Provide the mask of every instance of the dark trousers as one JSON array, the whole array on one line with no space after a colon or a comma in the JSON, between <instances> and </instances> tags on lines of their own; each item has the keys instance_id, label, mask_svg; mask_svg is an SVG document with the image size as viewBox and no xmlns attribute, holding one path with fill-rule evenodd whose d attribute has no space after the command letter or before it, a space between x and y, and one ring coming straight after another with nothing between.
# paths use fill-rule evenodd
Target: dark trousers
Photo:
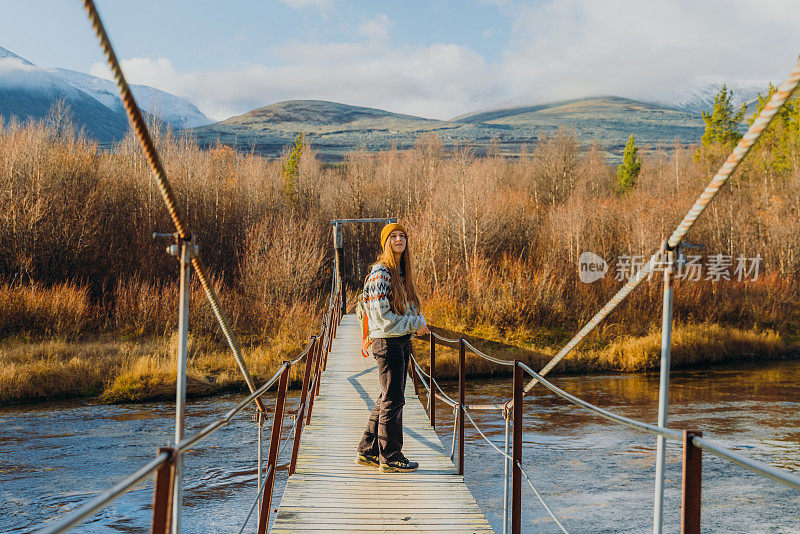
<instances>
[{"instance_id":1,"label":"dark trousers","mask_svg":"<svg viewBox=\"0 0 800 534\"><path fill-rule=\"evenodd\" d=\"M377 338L372 341L373 354L377 361L381 391L370 416L366 429L358 447L358 453L377 456L382 463L405 459L401 451L403 443L402 412L405 401L404 393L406 385L406 379L411 351L410 334L399 337L391 338Z\"/></svg>"}]
</instances>

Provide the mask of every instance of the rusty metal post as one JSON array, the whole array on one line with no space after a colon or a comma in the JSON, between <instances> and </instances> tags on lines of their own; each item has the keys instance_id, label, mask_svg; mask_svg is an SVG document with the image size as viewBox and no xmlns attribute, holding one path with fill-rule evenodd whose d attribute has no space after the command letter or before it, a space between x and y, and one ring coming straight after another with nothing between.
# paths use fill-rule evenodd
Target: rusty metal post
<instances>
[{"instance_id":1,"label":"rusty metal post","mask_svg":"<svg viewBox=\"0 0 800 534\"><path fill-rule=\"evenodd\" d=\"M436 425L436 390L434 382L435 368L435 337L432 332L430 335L430 351L429 374L429 415L431 427L435 429Z\"/></svg>"},{"instance_id":2,"label":"rusty metal post","mask_svg":"<svg viewBox=\"0 0 800 534\"><path fill-rule=\"evenodd\" d=\"M523 371L516 359L514 363L513 388L513 432L512 455L513 462L512 471L512 498L511 521L511 530L512 534L521 534L521 509L522 475L520 466L522 459L523 434L522 429L523 401Z\"/></svg>"},{"instance_id":3,"label":"rusty metal post","mask_svg":"<svg viewBox=\"0 0 800 534\"><path fill-rule=\"evenodd\" d=\"M323 356L324 346L324 339L319 339L318 348L312 379L314 382L314 386L308 395L308 410L306 418L306 425L310 425L312 411L315 398L319 391L319 385L320 363Z\"/></svg>"},{"instance_id":4,"label":"rusty metal post","mask_svg":"<svg viewBox=\"0 0 800 534\"><path fill-rule=\"evenodd\" d=\"M160 466L155 474L155 487L153 505L153 520L151 530L151 534L168 534L171 530L171 516L173 495L175 478L174 448L158 448L158 455L167 452L170 456L169 460Z\"/></svg>"},{"instance_id":5,"label":"rusty metal post","mask_svg":"<svg viewBox=\"0 0 800 534\"><path fill-rule=\"evenodd\" d=\"M325 358L327 354L328 336L328 331L326 328L326 334L323 340L323 345L316 363L314 375L316 379L315 385L314 392L313 396L315 397L319 394L320 388L321 377L321 373L324 368L323 363Z\"/></svg>"},{"instance_id":6,"label":"rusty metal post","mask_svg":"<svg viewBox=\"0 0 800 534\"><path fill-rule=\"evenodd\" d=\"M286 365L279 379L278 395L276 400L270 447L267 464L268 477L264 484L263 496L261 506L258 529L258 534L266 534L273 491L282 426L290 366Z\"/></svg>"},{"instance_id":7,"label":"rusty metal post","mask_svg":"<svg viewBox=\"0 0 800 534\"><path fill-rule=\"evenodd\" d=\"M690 431L684 430L683 437L682 497L681 534L699 534L701 530L701 493L702 471L702 450L691 443L694 436L702 437L702 431Z\"/></svg>"},{"instance_id":8,"label":"rusty metal post","mask_svg":"<svg viewBox=\"0 0 800 534\"><path fill-rule=\"evenodd\" d=\"M458 475L464 475L464 422L465 416L464 412L465 396L465 346L463 338L459 338L459 406L458 435L459 445L458 468Z\"/></svg>"},{"instance_id":9,"label":"rusty metal post","mask_svg":"<svg viewBox=\"0 0 800 534\"><path fill-rule=\"evenodd\" d=\"M312 346L307 355L302 388L298 407L297 420L288 475L291 476L295 471L301 437L305 415L309 384L310 382L313 359L318 339L314 337L312 342Z\"/></svg>"}]
</instances>

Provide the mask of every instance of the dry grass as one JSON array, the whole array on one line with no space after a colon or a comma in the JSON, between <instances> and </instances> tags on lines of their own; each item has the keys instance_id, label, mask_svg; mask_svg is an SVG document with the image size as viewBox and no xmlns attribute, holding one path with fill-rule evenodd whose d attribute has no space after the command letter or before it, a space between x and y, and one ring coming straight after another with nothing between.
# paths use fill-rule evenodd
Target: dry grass
<instances>
[{"instance_id":1,"label":"dry grass","mask_svg":"<svg viewBox=\"0 0 800 534\"><path fill-rule=\"evenodd\" d=\"M96 311L90 300L88 288L71 282L66 282L47 287L39 283L24 285L13 285L7 284L0 286L0 336L14 335L31 336L38 335L51 336L71 339L90 328L96 325Z\"/></svg>"},{"instance_id":2,"label":"dry grass","mask_svg":"<svg viewBox=\"0 0 800 534\"><path fill-rule=\"evenodd\" d=\"M140 338L132 341L109 335L97 340L24 342L12 338L0 346L0 405L73 397L99 396L99 401L112 403L174 398L176 374L176 336ZM246 385L230 351L217 341L207 336L191 336L189 348L187 396L204 396L226 391L245 391ZM283 362L297 354L307 341L304 334L316 329L315 321L298 308L285 315L274 336L259 344L243 348L244 359L257 382L270 378ZM295 382L302 378L300 366L296 366L290 378Z\"/></svg>"},{"instance_id":3,"label":"dry grass","mask_svg":"<svg viewBox=\"0 0 800 534\"><path fill-rule=\"evenodd\" d=\"M650 254L675 225L713 173L716 162L692 160L692 149L646 157L637 187L627 195L616 194L615 171L595 148L584 149L569 132L558 132L515 161L495 157L475 158L468 148L446 155L436 137L425 136L412 151L351 154L341 166L322 166L310 151L303 154L292 191L286 191L280 161L239 154L225 146L202 152L193 142L162 131L155 134L167 171L233 327L238 332L255 371L265 377L279 357L309 335L327 292L332 256L328 221L337 218L398 216L408 228L424 310L431 323L501 344L497 351L529 350L522 355L538 365L584 324L621 286L612 276L590 285L579 282L576 266L579 253L589 250L609 260L623 254ZM4 355L16 354L3 371L3 402L102 392L107 401L165 395L170 377L169 337L174 330L177 304L177 264L151 236L153 231L169 231L171 225L145 161L132 136L106 152L62 125L12 122L0 125L0 335ZM757 282L679 282L675 290L675 362L715 361L745 352L765 357L797 356L800 254L800 157L779 171L768 167L768 147L759 146L694 227L689 241L706 245L705 254L762 255L761 276ZM652 364L661 299L661 282L655 279L640 286L559 370L646 369ZM200 394L240 387L203 295L193 287L191 329L203 347L192 360L190 391ZM349 291L359 287L377 253L375 225L351 225L344 227L344 281ZM470 365L477 374L494 373L477 362Z\"/></svg>"}]
</instances>

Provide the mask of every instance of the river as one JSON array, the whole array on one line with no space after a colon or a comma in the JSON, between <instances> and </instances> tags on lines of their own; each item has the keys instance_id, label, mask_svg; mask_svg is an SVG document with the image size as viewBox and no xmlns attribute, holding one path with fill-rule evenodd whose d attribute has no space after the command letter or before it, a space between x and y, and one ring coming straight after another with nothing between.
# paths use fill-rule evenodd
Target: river
<instances>
[{"instance_id":1,"label":"river","mask_svg":"<svg viewBox=\"0 0 800 534\"><path fill-rule=\"evenodd\" d=\"M72 402L0 409L0 532L27 532L59 516L101 490L106 489L154 457L157 448L169 442L173 433L174 406L165 402L114 406ZM538 386L524 404L524 465L538 491L570 532L650 532L652 527L655 438L623 428L566 403ZM800 361L794 361L672 372L669 423L673 428L693 428L741 453L785 469L800 471ZM255 497L255 426L246 414L198 445L185 457L185 532L237 532ZM800 533L800 493L707 453L703 456L702 527L706 532L739 532ZM658 375L633 374L556 377L553 381L560 387L596 405L639 420L656 422ZM494 529L501 533L503 464L501 458L467 423L465 479ZM78 532L147 532L151 520L152 483L147 481L74 530ZM664 510L665 532L680 531L681 445L668 443ZM187 413L188 435L217 418L242 398L239 394L190 401ZM559 532L527 485L523 489L523 531L528 532ZM491 403L506 400L511 392L510 379L471 381L466 403ZM504 420L495 412L475 412L475 421L496 444L503 447ZM443 405L437 412L439 434L446 446L450 446L452 418ZM273 508L279 502L287 474L279 472ZM454 383L444 387L454 392Z\"/></svg>"}]
</instances>

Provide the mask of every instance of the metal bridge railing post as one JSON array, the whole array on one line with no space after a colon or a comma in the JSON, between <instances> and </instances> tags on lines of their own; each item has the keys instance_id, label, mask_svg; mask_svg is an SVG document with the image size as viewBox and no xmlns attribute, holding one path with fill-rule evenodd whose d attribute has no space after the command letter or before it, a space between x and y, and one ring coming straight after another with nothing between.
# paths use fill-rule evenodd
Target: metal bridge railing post
<instances>
[{"instance_id":1,"label":"metal bridge railing post","mask_svg":"<svg viewBox=\"0 0 800 534\"><path fill-rule=\"evenodd\" d=\"M666 241L662 246L662 258L666 259L664 267L663 306L662 315L662 329L658 421L658 426L663 427L667 426L669 386L673 296L674 250L666 250ZM666 438L660 434L657 438L656 468L653 530L653 534L661 534L663 526L663 494Z\"/></svg>"},{"instance_id":2,"label":"metal bridge railing post","mask_svg":"<svg viewBox=\"0 0 800 534\"><path fill-rule=\"evenodd\" d=\"M314 371L312 375L314 383L314 386L308 394L308 412L306 418L306 425L310 425L313 407L315 398L319 390L319 385L320 363L323 356L325 340L321 338L318 343L317 355L315 359Z\"/></svg>"},{"instance_id":3,"label":"metal bridge railing post","mask_svg":"<svg viewBox=\"0 0 800 534\"><path fill-rule=\"evenodd\" d=\"M431 331L430 336L430 351L429 374L429 416L431 427L435 429L436 425L436 389L434 381L435 371L435 348L436 344L435 337Z\"/></svg>"},{"instance_id":4,"label":"metal bridge railing post","mask_svg":"<svg viewBox=\"0 0 800 534\"><path fill-rule=\"evenodd\" d=\"M288 475L291 476L295 472L304 420L307 403L308 392L315 350L318 343L318 338L312 337L312 347L307 354L302 387L298 405L297 422L294 438Z\"/></svg>"},{"instance_id":5,"label":"metal bridge railing post","mask_svg":"<svg viewBox=\"0 0 800 534\"><path fill-rule=\"evenodd\" d=\"M177 239L177 243L166 248L169 255L178 256L180 264L180 279L178 337L176 394L175 439L176 446L184 438L187 371L188 350L189 304L191 278L192 260L197 254L197 247L194 237L189 241ZM174 460L175 480L172 486L174 494L171 500L172 506L172 532L176 534L180 531L182 500L182 456L179 452ZM158 233L153 237L159 237Z\"/></svg>"},{"instance_id":6,"label":"metal bridge railing post","mask_svg":"<svg viewBox=\"0 0 800 534\"><path fill-rule=\"evenodd\" d=\"M171 530L171 521L172 503L174 488L176 467L174 461L176 451L172 448L158 448L158 455L167 452L170 456L170 460L161 465L155 473L155 487L153 505L153 520L151 530L151 534L168 534Z\"/></svg>"},{"instance_id":7,"label":"metal bridge railing post","mask_svg":"<svg viewBox=\"0 0 800 534\"><path fill-rule=\"evenodd\" d=\"M463 338L459 338L459 406L458 429L458 448L459 452L458 461L458 475L464 475L464 421L465 417L464 413L465 395L465 346Z\"/></svg>"},{"instance_id":8,"label":"metal bridge railing post","mask_svg":"<svg viewBox=\"0 0 800 534\"><path fill-rule=\"evenodd\" d=\"M522 429L523 401L523 370L519 365L518 361L514 359L513 392L513 412L512 481L511 534L521 534L521 512L522 474L520 466L522 459L523 433Z\"/></svg>"},{"instance_id":9,"label":"metal bridge railing post","mask_svg":"<svg viewBox=\"0 0 800 534\"><path fill-rule=\"evenodd\" d=\"M701 493L702 471L702 449L694 446L692 442L693 436L702 437L702 431L690 431L684 430L683 437L682 493L682 503L681 534L699 534L701 530Z\"/></svg>"},{"instance_id":10,"label":"metal bridge railing post","mask_svg":"<svg viewBox=\"0 0 800 534\"><path fill-rule=\"evenodd\" d=\"M291 366L284 362L284 369L280 376L271 436L271 441L267 464L267 479L264 484L263 495L259 517L258 534L266 534L273 491L281 434L288 380Z\"/></svg>"},{"instance_id":11,"label":"metal bridge railing post","mask_svg":"<svg viewBox=\"0 0 800 534\"><path fill-rule=\"evenodd\" d=\"M505 422L505 445L504 452L506 456L504 458L504 471L503 506L503 534L508 534L509 504L509 471L510 463L508 459L509 447L510 414L507 408L503 410Z\"/></svg>"},{"instance_id":12,"label":"metal bridge railing post","mask_svg":"<svg viewBox=\"0 0 800 534\"><path fill-rule=\"evenodd\" d=\"M257 437L258 441L257 446L257 487L256 487L258 496L259 508L261 504L261 482L263 470L263 433L264 413L258 410L255 415L257 427Z\"/></svg>"}]
</instances>

